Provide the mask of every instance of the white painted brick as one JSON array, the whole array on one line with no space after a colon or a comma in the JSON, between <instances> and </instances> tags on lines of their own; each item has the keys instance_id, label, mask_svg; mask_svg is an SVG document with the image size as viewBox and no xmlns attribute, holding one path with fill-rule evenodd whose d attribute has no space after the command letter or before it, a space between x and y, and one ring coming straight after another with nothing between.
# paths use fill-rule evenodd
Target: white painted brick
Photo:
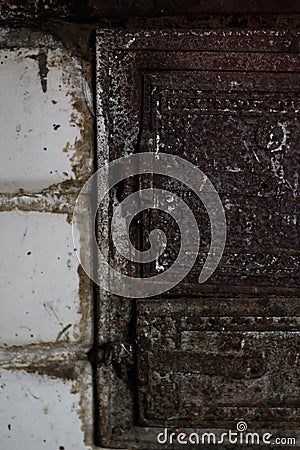
<instances>
[{"instance_id":1,"label":"white painted brick","mask_svg":"<svg viewBox=\"0 0 300 450\"><path fill-rule=\"evenodd\" d=\"M1 313L0 317L1 345L23 345L35 343L62 341L74 342L84 340L88 343L91 330L91 312L88 306L89 297L81 300L86 302L86 310L85 323L81 335L79 329L81 320L79 287L78 262L73 246L72 233L72 227L67 221L67 216L63 214L18 211L0 212L0 283L1 287L0 306ZM61 331L69 325L68 330L60 336Z\"/></svg>"},{"instance_id":2,"label":"white painted brick","mask_svg":"<svg viewBox=\"0 0 300 450\"><path fill-rule=\"evenodd\" d=\"M87 102L90 94L81 71L80 65L76 59L68 56L66 52L59 48L46 50L48 72L46 77L47 83L47 91L43 93L38 59L39 49L17 48L19 49L0 49L0 132L1 136L0 153L1 160L0 171L0 192L15 192L21 189L28 191L39 191L50 186L80 176L74 173L74 165L78 161L78 148L87 153L79 156L83 162L83 171L87 175L92 169L92 160L91 155L92 141L88 149L80 144L82 132L91 126L91 118L85 113L88 109ZM80 112L77 108L78 99L82 102Z\"/></svg>"},{"instance_id":3,"label":"white painted brick","mask_svg":"<svg viewBox=\"0 0 300 450\"><path fill-rule=\"evenodd\" d=\"M48 34L39 33L38 39L32 30L22 33L0 30L0 44L8 47L0 49L0 130L1 134L0 153L0 199L1 203L0 222L0 414L0 450L39 450L43 449L88 450L93 448L93 431L92 376L90 366L85 355L92 342L91 286L89 280L78 274L78 261L73 248L72 227L67 218L75 196L61 195L64 187L57 184L75 179L77 183L66 183L68 192L86 180L92 172L92 113L91 96L80 61L74 57ZM42 85L39 57L42 51L47 56L47 86ZM88 234L86 225L81 223L80 246L87 245ZM65 363L74 368L71 379L63 379ZM2 195L21 191L27 195L19 196Z\"/></svg>"},{"instance_id":4,"label":"white painted brick","mask_svg":"<svg viewBox=\"0 0 300 450\"><path fill-rule=\"evenodd\" d=\"M10 370L0 369L0 448L7 450L58 450L62 447L66 450L92 450L92 375L88 363L77 363L75 367L76 380L58 378L26 372L22 370Z\"/></svg>"}]
</instances>

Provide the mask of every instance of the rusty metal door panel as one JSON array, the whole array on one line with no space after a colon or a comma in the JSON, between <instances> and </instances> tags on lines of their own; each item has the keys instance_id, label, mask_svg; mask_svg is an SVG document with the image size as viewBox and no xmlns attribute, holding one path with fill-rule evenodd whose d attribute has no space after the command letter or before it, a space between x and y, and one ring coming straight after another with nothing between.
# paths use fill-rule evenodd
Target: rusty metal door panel
<instances>
[{"instance_id":1,"label":"rusty metal door panel","mask_svg":"<svg viewBox=\"0 0 300 450\"><path fill-rule=\"evenodd\" d=\"M289 306L275 298L268 299L223 297L202 297L201 301L194 299L138 300L137 318L138 350L139 406L141 423L151 426L165 424L171 426L221 426L238 416L252 423L258 422L260 427L276 422L288 425L299 418L300 409L299 396L299 368L297 364L299 345L299 337L295 333L299 328L299 318L294 315L299 313L298 299L293 298L287 299Z\"/></svg>"},{"instance_id":2,"label":"rusty metal door panel","mask_svg":"<svg viewBox=\"0 0 300 450\"><path fill-rule=\"evenodd\" d=\"M102 445L116 447L159 448L155 435L165 426L190 430L204 428L228 429L242 418L258 428L281 428L299 431L300 404L299 367L299 265L300 69L300 34L296 32L248 31L148 30L131 32L99 31L97 39L98 164L138 152L168 153L182 157L201 169L214 184L224 207L227 224L227 239L224 253L217 270L207 282L199 285L198 277L207 255L211 238L210 224L205 207L185 185L171 178L155 174L128 179L113 192L109 208L99 215L99 237L104 237L115 206L134 190L157 187L170 191L172 198L178 196L186 202L195 215L200 233L200 249L195 265L187 277L169 292L162 294L159 299L127 299L99 290L98 355L97 381L99 406L99 438ZM156 228L164 230L169 246L155 263L139 264L123 260L110 242L108 258L112 266L132 276L152 277L172 266L180 247L180 233L175 221L166 214L148 209L134 221L131 230L132 242L141 250L148 250L150 231Z\"/></svg>"},{"instance_id":3,"label":"rusty metal door panel","mask_svg":"<svg viewBox=\"0 0 300 450\"><path fill-rule=\"evenodd\" d=\"M201 237L201 246L199 259L192 272L176 289L177 293L198 293L202 290L224 292L224 286L233 292L299 292L299 226L297 222L299 186L297 181L300 162L298 143L300 138L300 74L282 73L278 74L231 71L227 73L212 71L187 72L181 71L176 73L148 74L144 75L145 85L144 105L147 112L143 118L144 149L175 154L183 157L201 168L214 184L225 208L227 223L227 239L226 248L222 261L214 275L205 285L199 286L198 279L199 267L203 266L210 243L210 230L205 209L186 187L171 179L160 179L154 176L153 185L161 187L183 198L190 206L198 220ZM156 265L159 269L169 267L177 251L177 230L169 226L167 216L163 222L159 213L148 219L150 229L162 227L168 231L169 250L163 254ZM144 272L147 276L155 274L155 267L145 267Z\"/></svg>"}]
</instances>

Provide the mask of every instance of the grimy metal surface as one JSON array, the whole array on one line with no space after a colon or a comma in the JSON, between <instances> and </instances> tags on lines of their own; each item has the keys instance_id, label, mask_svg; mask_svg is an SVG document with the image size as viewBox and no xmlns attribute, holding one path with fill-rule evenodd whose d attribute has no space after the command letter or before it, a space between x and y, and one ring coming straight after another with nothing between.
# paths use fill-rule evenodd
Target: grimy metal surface
<instances>
[{"instance_id":1,"label":"grimy metal surface","mask_svg":"<svg viewBox=\"0 0 300 450\"><path fill-rule=\"evenodd\" d=\"M269 31L250 31L148 30L127 32L99 31L97 41L98 164L136 152L154 151L180 155L195 164L209 176L222 199L228 223L226 248L218 270L205 284L199 286L197 279L210 241L210 227L204 209L185 186L165 177L153 176L131 179L117 190L110 204L99 216L99 238L106 239L112 209L131 191L151 186L166 189L186 200L198 221L201 240L199 258L190 275L173 290L157 299L135 301L99 292L99 366L97 372L99 411L99 443L110 447L158 448L156 434L165 426L182 429L211 428L227 429L243 419L257 427L300 429L299 418L299 234L298 201L300 76L299 32ZM146 250L149 232L154 228L162 228L167 235L169 244L163 257L153 265L134 265L118 256L109 242L107 256L113 266L135 276L150 276L170 266L180 245L177 226L165 215L147 211L131 228L133 243Z\"/></svg>"},{"instance_id":2,"label":"grimy metal surface","mask_svg":"<svg viewBox=\"0 0 300 450\"><path fill-rule=\"evenodd\" d=\"M299 421L300 412L299 403L299 367L297 363L299 347L299 337L296 332L299 328L299 299L268 297L260 298L226 297L209 296L200 298L187 298L138 301L137 315L139 406L141 423L146 425L189 426L224 426L227 422L231 424L237 417L261 428L276 424L288 426Z\"/></svg>"},{"instance_id":3,"label":"grimy metal surface","mask_svg":"<svg viewBox=\"0 0 300 450\"><path fill-rule=\"evenodd\" d=\"M145 150L152 150L180 155L199 167L212 181L220 196L226 212L227 224L227 242L222 261L214 275L205 285L198 285L198 276L206 258L210 240L210 228L205 209L186 187L171 179L159 179L154 176L153 184L170 191L184 199L190 206L198 220L201 237L201 245L198 262L184 282L177 286L176 292L185 294L216 291L249 292L299 293L299 225L297 221L297 212L299 205L298 173L300 164L300 154L298 146L300 135L300 74L241 71L220 72L215 70L188 71L184 70L144 75L145 96L144 103L143 132L148 136L144 143ZM170 266L178 251L178 230L171 226L167 216L162 218L160 214L149 214L149 230L158 227L167 230L169 247L152 269L146 266L143 272L148 276ZM252 59L256 60L256 55L252 55ZM264 59L268 64L268 55ZM176 208L176 196L173 201Z\"/></svg>"},{"instance_id":4,"label":"grimy metal surface","mask_svg":"<svg viewBox=\"0 0 300 450\"><path fill-rule=\"evenodd\" d=\"M136 16L143 17L156 17L189 15L206 14L231 14L264 13L268 14L293 13L300 13L299 1L294 0L212 0L208 2L204 0L180 0L176 1L168 0L125 0L121 1L109 0L38 0L31 1L25 0L18 1L10 0L2 0L0 7L0 20L15 19L64 19L80 21L86 20L94 20L104 18L109 18L118 19Z\"/></svg>"}]
</instances>

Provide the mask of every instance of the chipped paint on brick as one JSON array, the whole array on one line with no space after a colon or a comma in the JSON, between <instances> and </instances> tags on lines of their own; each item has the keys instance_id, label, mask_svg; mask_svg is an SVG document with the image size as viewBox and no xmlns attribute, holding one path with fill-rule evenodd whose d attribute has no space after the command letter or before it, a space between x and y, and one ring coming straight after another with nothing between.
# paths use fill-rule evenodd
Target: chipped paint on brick
<instances>
[{"instance_id":1,"label":"chipped paint on brick","mask_svg":"<svg viewBox=\"0 0 300 450\"><path fill-rule=\"evenodd\" d=\"M87 77L89 72L87 62L69 54L63 47L61 43L57 42L56 48L50 48L42 41L32 42L32 48L23 48L21 39L17 50L18 40L12 33L12 49L0 49L2 106L1 115L1 127L6 130L3 136L3 148L13 148L10 155L4 153L3 165L0 171L0 191L5 192L38 192L44 189L55 191L76 192L93 172L93 104L89 81ZM14 164L14 158L18 158L19 165ZM31 175L30 169L35 171L35 177ZM5 36L9 40L10 32ZM36 86L40 83L40 91Z\"/></svg>"},{"instance_id":2,"label":"chipped paint on brick","mask_svg":"<svg viewBox=\"0 0 300 450\"><path fill-rule=\"evenodd\" d=\"M9 432L1 434L1 442L6 444L8 449L10 444L14 445L22 439L22 433L26 433L26 443L35 449L38 442L43 442L43 447L49 448L56 444L58 448L74 448L89 450L93 449L92 418L92 376L90 367L88 363L78 358L78 354L71 355L60 348L60 353L55 355L53 361L38 361L38 357L34 357L34 362L26 367L18 363L10 366L6 365L0 367L0 374L2 393L6 393L6 398L2 401L3 408L0 408L1 423L10 423ZM73 430L70 435L66 434L65 429ZM55 428L55 435L50 431ZM34 353L40 353L36 348ZM23 414L27 410L27 417ZM47 353L51 360L51 354ZM43 415L47 416L46 421Z\"/></svg>"}]
</instances>

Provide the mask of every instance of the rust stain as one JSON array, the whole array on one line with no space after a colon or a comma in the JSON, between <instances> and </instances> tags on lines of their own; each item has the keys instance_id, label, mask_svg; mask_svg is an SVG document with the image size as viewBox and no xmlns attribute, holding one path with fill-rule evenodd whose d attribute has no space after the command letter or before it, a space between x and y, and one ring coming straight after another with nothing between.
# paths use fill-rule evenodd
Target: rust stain
<instances>
[{"instance_id":1,"label":"rust stain","mask_svg":"<svg viewBox=\"0 0 300 450\"><path fill-rule=\"evenodd\" d=\"M94 138L93 129L94 121L93 114L88 103L89 101L86 95L83 91L78 94L70 91L66 94L72 98L72 112L69 119L71 126L76 127L79 131L80 137L75 138L75 143L66 142L63 152L69 155L69 159L71 163L73 175L68 180L49 186L46 190L58 190L64 192L78 192L91 175L93 170L93 146ZM65 85L72 83L74 84L73 74L67 73L63 75L63 81ZM53 125L54 130L58 130L59 126L57 123ZM83 82L83 77L81 81Z\"/></svg>"},{"instance_id":2,"label":"rust stain","mask_svg":"<svg viewBox=\"0 0 300 450\"><path fill-rule=\"evenodd\" d=\"M90 370L86 367L82 367L79 375L74 382L71 391L72 394L80 394L79 403L79 407L77 413L81 422L81 429L83 433L84 437L84 443L87 445L92 445L93 427L92 413L90 401L91 400L88 396L88 389L90 388L90 384L86 382L87 378L90 374Z\"/></svg>"},{"instance_id":3,"label":"rust stain","mask_svg":"<svg viewBox=\"0 0 300 450\"><path fill-rule=\"evenodd\" d=\"M45 94L47 91L47 75L49 71L48 67L47 66L47 53L44 51L40 50L37 58L39 67L39 74L41 82L42 89Z\"/></svg>"},{"instance_id":4,"label":"rust stain","mask_svg":"<svg viewBox=\"0 0 300 450\"><path fill-rule=\"evenodd\" d=\"M83 97L79 97L72 93L72 104L73 112L70 118L70 123L77 127L80 131L80 139L76 138L75 142L73 146L75 152L70 158L72 169L76 179L82 180L83 184L87 181L92 172L92 163L91 153L93 145L93 118L87 104L87 99ZM68 142L64 150L67 152L71 147Z\"/></svg>"},{"instance_id":5,"label":"rust stain","mask_svg":"<svg viewBox=\"0 0 300 450\"><path fill-rule=\"evenodd\" d=\"M70 379L75 379L74 369L74 365L69 361L64 362L62 361L46 361L48 360L37 363L31 363L27 365L21 366L13 364L6 366L6 370L17 371L25 371L31 374L38 374L42 376L46 376L51 378Z\"/></svg>"},{"instance_id":6,"label":"rust stain","mask_svg":"<svg viewBox=\"0 0 300 450\"><path fill-rule=\"evenodd\" d=\"M72 326L72 324L69 324L65 326L58 334L55 342L58 342L61 338ZM69 340L69 336L67 334L65 337L66 340Z\"/></svg>"},{"instance_id":7,"label":"rust stain","mask_svg":"<svg viewBox=\"0 0 300 450\"><path fill-rule=\"evenodd\" d=\"M39 70L39 74L42 90L45 94L47 91L47 77L49 70L47 66L47 52L44 50L39 50L39 53L36 55L29 55L26 57L37 61L38 63Z\"/></svg>"},{"instance_id":8,"label":"rust stain","mask_svg":"<svg viewBox=\"0 0 300 450\"><path fill-rule=\"evenodd\" d=\"M77 271L79 278L79 293L80 303L78 312L81 316L79 326L77 330L75 326L74 335L74 339L86 339L87 331L91 335L92 325L92 307L91 303L92 295L92 283L90 279L86 274L80 264ZM83 234L83 230L81 230L81 235Z\"/></svg>"},{"instance_id":9,"label":"rust stain","mask_svg":"<svg viewBox=\"0 0 300 450\"><path fill-rule=\"evenodd\" d=\"M0 194L0 212L18 210L30 212L30 211L45 212L60 214L66 214L69 223L71 220L76 199L76 195L72 194L62 194L46 190L38 193L27 195L22 191L18 194Z\"/></svg>"}]
</instances>

